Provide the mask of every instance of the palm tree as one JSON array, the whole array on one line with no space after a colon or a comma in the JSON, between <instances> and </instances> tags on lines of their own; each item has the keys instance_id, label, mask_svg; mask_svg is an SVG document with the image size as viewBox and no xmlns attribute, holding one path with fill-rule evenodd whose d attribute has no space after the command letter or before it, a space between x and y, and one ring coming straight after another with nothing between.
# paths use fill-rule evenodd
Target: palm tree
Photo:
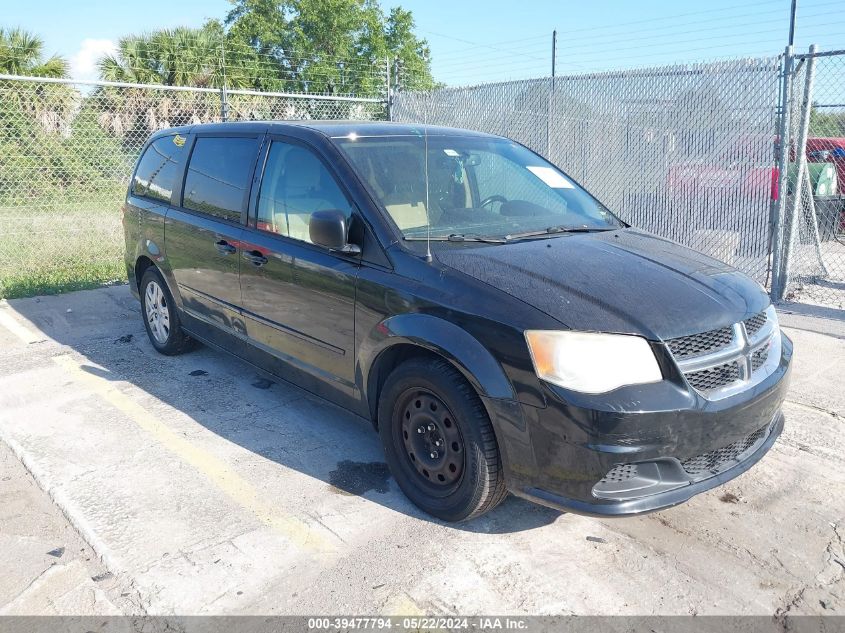
<instances>
[{"instance_id":1,"label":"palm tree","mask_svg":"<svg viewBox=\"0 0 845 633\"><path fill-rule=\"evenodd\" d=\"M129 83L205 88L250 88L259 86L261 73L272 76L266 67L256 62L253 50L233 47L218 24L211 23L200 29L179 27L121 39L115 54L106 56L99 61L100 76L102 80ZM144 136L153 130L180 124L206 122L219 119L220 113L219 97L208 93L159 91L148 88L121 88L105 87L97 90L97 96L103 98L104 109L99 118L101 126L122 137Z\"/></svg>"},{"instance_id":2,"label":"palm tree","mask_svg":"<svg viewBox=\"0 0 845 633\"><path fill-rule=\"evenodd\" d=\"M205 28L197 29L179 27L175 29L166 29L143 35L125 37L120 40L116 55L108 55L99 62L100 75L103 80L181 86L220 88L223 84L223 66L222 62L223 40L219 34Z\"/></svg>"},{"instance_id":3,"label":"palm tree","mask_svg":"<svg viewBox=\"0 0 845 633\"><path fill-rule=\"evenodd\" d=\"M13 125L29 130L28 124L35 122L46 132L68 133L71 119L79 97L78 92L68 85L58 84L9 81L3 83L4 98L0 102L0 113L7 127ZM36 35L20 29L0 29L0 73L9 75L32 76L50 78L64 78L68 76L69 63L63 58L55 55L45 60L43 52L43 41Z\"/></svg>"},{"instance_id":4,"label":"palm tree","mask_svg":"<svg viewBox=\"0 0 845 633\"><path fill-rule=\"evenodd\" d=\"M62 57L55 55L45 60L43 56L43 42L38 36L21 29L6 29L0 28L0 72L7 74L57 78L67 77L69 68L67 61Z\"/></svg>"}]
</instances>

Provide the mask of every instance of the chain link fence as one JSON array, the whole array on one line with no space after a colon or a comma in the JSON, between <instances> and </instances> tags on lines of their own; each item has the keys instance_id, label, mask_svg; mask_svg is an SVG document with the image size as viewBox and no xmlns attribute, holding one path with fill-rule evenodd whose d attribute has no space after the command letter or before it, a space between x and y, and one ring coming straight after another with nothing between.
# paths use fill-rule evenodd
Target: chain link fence
<instances>
[{"instance_id":1,"label":"chain link fence","mask_svg":"<svg viewBox=\"0 0 845 633\"><path fill-rule=\"evenodd\" d=\"M788 194L784 213L783 232L782 279L775 292L781 299L845 309L845 52L813 53L796 55L793 69L788 112Z\"/></svg>"},{"instance_id":2,"label":"chain link fence","mask_svg":"<svg viewBox=\"0 0 845 633\"><path fill-rule=\"evenodd\" d=\"M766 282L769 264L770 221L775 177L775 134L780 64L777 57L578 75L459 88L448 88L427 93L399 93L393 100L392 119L469 128L509 137L524 144L561 167L629 223L700 250L737 267L762 283Z\"/></svg>"},{"instance_id":3,"label":"chain link fence","mask_svg":"<svg viewBox=\"0 0 845 633\"><path fill-rule=\"evenodd\" d=\"M155 130L180 125L222 121L225 112L226 120L312 119L382 119L386 117L383 99L333 96L154 86L100 82L75 83L70 81L0 77L0 298L82 287L123 279L123 235L120 211L133 165L146 138Z\"/></svg>"},{"instance_id":4,"label":"chain link fence","mask_svg":"<svg viewBox=\"0 0 845 633\"><path fill-rule=\"evenodd\" d=\"M123 277L120 211L128 178L140 147L151 132L170 126L226 120L345 119L392 120L470 128L514 138L555 162L631 224L680 242L736 266L763 284L772 284L772 297L843 308L845 289L845 51L794 55L588 74L394 94L388 106L382 96L368 98L27 78L0 76L0 296L18 296L118 280Z\"/></svg>"}]
</instances>

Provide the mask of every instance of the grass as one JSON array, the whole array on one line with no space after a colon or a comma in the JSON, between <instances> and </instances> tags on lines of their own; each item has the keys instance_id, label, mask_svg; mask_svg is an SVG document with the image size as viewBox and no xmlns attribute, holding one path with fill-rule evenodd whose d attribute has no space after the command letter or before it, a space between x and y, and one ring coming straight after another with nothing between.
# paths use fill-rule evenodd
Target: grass
<instances>
[{"instance_id":1,"label":"grass","mask_svg":"<svg viewBox=\"0 0 845 633\"><path fill-rule=\"evenodd\" d=\"M72 291L125 281L126 275L123 259L124 240L119 208L124 194L123 186L82 195L36 195L24 200L0 201L0 298L16 298Z\"/></svg>"},{"instance_id":2,"label":"grass","mask_svg":"<svg viewBox=\"0 0 845 633\"><path fill-rule=\"evenodd\" d=\"M59 268L15 274L0 279L0 299L10 299L43 295L48 295L93 288L126 281L126 272L122 261L118 262L94 262L63 266Z\"/></svg>"}]
</instances>

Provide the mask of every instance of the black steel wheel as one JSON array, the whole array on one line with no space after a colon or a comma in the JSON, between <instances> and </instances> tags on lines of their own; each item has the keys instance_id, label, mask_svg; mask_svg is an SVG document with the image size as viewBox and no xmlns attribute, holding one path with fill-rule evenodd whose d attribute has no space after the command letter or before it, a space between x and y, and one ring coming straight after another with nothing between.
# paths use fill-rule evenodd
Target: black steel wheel
<instances>
[{"instance_id":1,"label":"black steel wheel","mask_svg":"<svg viewBox=\"0 0 845 633\"><path fill-rule=\"evenodd\" d=\"M412 388L406 391L400 398L398 406L401 412L401 424L396 429L401 432L407 458L421 477L421 483L429 483L438 488L446 489L459 483L463 473L465 451L464 442L453 415L446 404L437 396L431 392Z\"/></svg>"},{"instance_id":2,"label":"black steel wheel","mask_svg":"<svg viewBox=\"0 0 845 633\"><path fill-rule=\"evenodd\" d=\"M389 375L381 391L378 410L378 424L388 466L403 492L419 507L433 516L448 521L459 521L474 518L494 508L507 495L498 447L491 422L478 395L460 372L445 360L434 358L414 358L400 365Z\"/></svg>"}]
</instances>

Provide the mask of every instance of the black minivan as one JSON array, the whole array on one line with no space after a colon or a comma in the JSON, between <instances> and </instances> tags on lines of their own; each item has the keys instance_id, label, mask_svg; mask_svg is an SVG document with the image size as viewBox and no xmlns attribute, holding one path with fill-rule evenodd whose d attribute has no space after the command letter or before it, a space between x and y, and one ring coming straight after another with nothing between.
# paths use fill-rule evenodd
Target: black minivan
<instances>
[{"instance_id":1,"label":"black minivan","mask_svg":"<svg viewBox=\"0 0 845 633\"><path fill-rule=\"evenodd\" d=\"M391 123L302 121L227 123L189 126L156 132L144 147L131 181L124 212L127 272L153 346L165 355L185 352L195 340L226 350L260 369L298 385L372 421L380 435L391 472L406 495L424 511L449 522L473 518L495 507L508 492L559 509L598 516L630 515L673 506L745 472L767 452L783 429L782 407L793 350L762 287L733 268L667 240L630 227L556 167L515 141L465 130Z\"/></svg>"}]
</instances>

